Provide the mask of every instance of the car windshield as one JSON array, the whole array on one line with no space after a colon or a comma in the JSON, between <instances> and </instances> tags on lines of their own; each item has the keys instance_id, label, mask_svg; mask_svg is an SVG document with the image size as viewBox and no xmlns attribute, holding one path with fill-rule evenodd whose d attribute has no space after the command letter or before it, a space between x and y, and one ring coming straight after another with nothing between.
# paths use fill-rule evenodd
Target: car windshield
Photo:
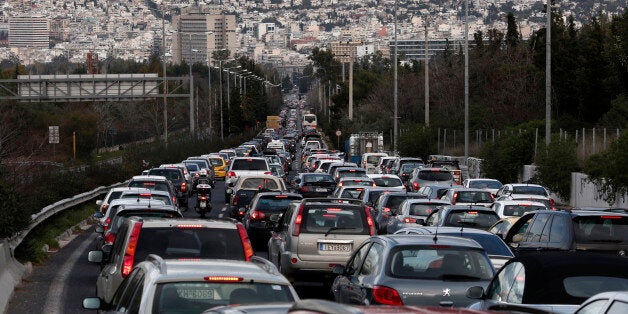
<instances>
[{"instance_id":1,"label":"car windshield","mask_svg":"<svg viewBox=\"0 0 628 314\"><path fill-rule=\"evenodd\" d=\"M530 194L535 195L548 196L547 192L543 187L537 186L514 186L512 192L514 194Z\"/></svg>"},{"instance_id":2,"label":"car windshield","mask_svg":"<svg viewBox=\"0 0 628 314\"><path fill-rule=\"evenodd\" d=\"M301 233L314 233L325 234L333 228L332 233L345 234L369 234L369 228L366 222L366 212L362 207L352 206L339 206L330 204L329 206L315 206L306 208L303 212L301 227Z\"/></svg>"},{"instance_id":3,"label":"car windshield","mask_svg":"<svg viewBox=\"0 0 628 314\"><path fill-rule=\"evenodd\" d=\"M487 229L500 219L494 212L484 211L480 211L471 209L469 210L454 210L450 212L446 220L446 226L458 226L465 227L463 226L478 228Z\"/></svg>"},{"instance_id":4,"label":"car windshield","mask_svg":"<svg viewBox=\"0 0 628 314\"><path fill-rule=\"evenodd\" d=\"M342 192L339 197L342 198L349 198L358 199L364 189L362 188L350 188L348 189L343 189Z\"/></svg>"},{"instance_id":5,"label":"car windshield","mask_svg":"<svg viewBox=\"0 0 628 314\"><path fill-rule=\"evenodd\" d=\"M182 180L180 172L178 169L169 169L155 168L157 169L152 169L149 171L149 175L152 175L163 176L172 181L178 181Z\"/></svg>"},{"instance_id":6,"label":"car windshield","mask_svg":"<svg viewBox=\"0 0 628 314\"><path fill-rule=\"evenodd\" d=\"M498 181L492 180L474 180L469 182L469 188L474 188L487 189L485 188L492 189L497 189L501 188L502 184Z\"/></svg>"},{"instance_id":7,"label":"car windshield","mask_svg":"<svg viewBox=\"0 0 628 314\"><path fill-rule=\"evenodd\" d=\"M259 170L268 171L267 164L265 160L261 159L237 159L233 161L231 170Z\"/></svg>"},{"instance_id":8,"label":"car windshield","mask_svg":"<svg viewBox=\"0 0 628 314\"><path fill-rule=\"evenodd\" d=\"M620 243L624 244L628 243L628 217L624 216L609 214L608 215L592 216L579 216L573 219L573 224L577 243Z\"/></svg>"},{"instance_id":9,"label":"car windshield","mask_svg":"<svg viewBox=\"0 0 628 314\"><path fill-rule=\"evenodd\" d=\"M378 178L373 178L373 180L377 186L388 187L395 187L402 186L402 182L399 178L391 177L382 177Z\"/></svg>"},{"instance_id":10,"label":"car windshield","mask_svg":"<svg viewBox=\"0 0 628 314\"><path fill-rule=\"evenodd\" d=\"M347 177L368 177L365 171L363 170L352 169L350 170L341 170L337 171L338 177L342 178Z\"/></svg>"},{"instance_id":11,"label":"car windshield","mask_svg":"<svg viewBox=\"0 0 628 314\"><path fill-rule=\"evenodd\" d=\"M371 156L367 156L366 161L366 163L371 164L378 164L380 160L383 156L373 155L369 155Z\"/></svg>"},{"instance_id":12,"label":"car windshield","mask_svg":"<svg viewBox=\"0 0 628 314\"><path fill-rule=\"evenodd\" d=\"M453 247L446 245L439 245L437 246L405 246L394 248L391 252L387 261L386 268L386 273L393 277L419 279L450 280L490 280L493 276L493 269L483 250L477 249Z\"/></svg>"},{"instance_id":13,"label":"car windshield","mask_svg":"<svg viewBox=\"0 0 628 314\"><path fill-rule=\"evenodd\" d=\"M301 199L301 197L290 196L284 195L278 195L276 196L264 197L259 200L254 210L267 211L284 211L292 201Z\"/></svg>"},{"instance_id":14,"label":"car windshield","mask_svg":"<svg viewBox=\"0 0 628 314\"><path fill-rule=\"evenodd\" d=\"M519 205L505 205L503 211L503 215L506 216L522 216L524 213L536 210L543 210L548 209L544 206L538 206L521 204Z\"/></svg>"},{"instance_id":15,"label":"car windshield","mask_svg":"<svg viewBox=\"0 0 628 314\"><path fill-rule=\"evenodd\" d=\"M273 284L253 282L246 281L233 283L217 282L198 281L196 282L171 282L158 284L156 288L153 309L153 313L199 313L208 308L233 304L265 303L270 302L292 302L294 299L287 285ZM201 274L199 280L204 279Z\"/></svg>"},{"instance_id":16,"label":"car windshield","mask_svg":"<svg viewBox=\"0 0 628 314\"><path fill-rule=\"evenodd\" d=\"M266 189L274 190L278 190L279 188L276 181L274 180L267 179L261 178L246 178L242 183L240 187L240 188L245 189L259 189L260 187Z\"/></svg>"},{"instance_id":17,"label":"car windshield","mask_svg":"<svg viewBox=\"0 0 628 314\"><path fill-rule=\"evenodd\" d=\"M453 180L453 178L452 174L448 171L420 171L418 175L418 179L428 181L448 181Z\"/></svg>"},{"instance_id":18,"label":"car windshield","mask_svg":"<svg viewBox=\"0 0 628 314\"><path fill-rule=\"evenodd\" d=\"M489 191L458 191L456 201L458 203L493 203L493 198Z\"/></svg>"},{"instance_id":19,"label":"car windshield","mask_svg":"<svg viewBox=\"0 0 628 314\"><path fill-rule=\"evenodd\" d=\"M437 204L421 204L415 203L417 204L411 204L409 210L409 215L418 216L427 216L433 212L434 211Z\"/></svg>"},{"instance_id":20,"label":"car windshield","mask_svg":"<svg viewBox=\"0 0 628 314\"><path fill-rule=\"evenodd\" d=\"M328 182L330 183L335 182L331 176L329 175L319 175L315 174L317 175L304 175L303 177L303 181L304 183L323 182Z\"/></svg>"},{"instance_id":21,"label":"car windshield","mask_svg":"<svg viewBox=\"0 0 628 314\"><path fill-rule=\"evenodd\" d=\"M192 172L196 172L200 170L199 166L197 164L189 163L185 163L185 165L188 171Z\"/></svg>"}]
</instances>

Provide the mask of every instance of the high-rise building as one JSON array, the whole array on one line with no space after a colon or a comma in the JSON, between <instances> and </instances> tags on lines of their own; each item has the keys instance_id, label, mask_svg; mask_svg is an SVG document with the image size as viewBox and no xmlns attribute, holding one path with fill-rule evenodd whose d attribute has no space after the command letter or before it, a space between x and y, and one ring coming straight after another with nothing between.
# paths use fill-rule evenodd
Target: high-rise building
<instances>
[{"instance_id":1,"label":"high-rise building","mask_svg":"<svg viewBox=\"0 0 628 314\"><path fill-rule=\"evenodd\" d=\"M49 48L50 42L50 24L48 18L41 16L16 16L9 19L9 47Z\"/></svg>"},{"instance_id":2,"label":"high-rise building","mask_svg":"<svg viewBox=\"0 0 628 314\"><path fill-rule=\"evenodd\" d=\"M175 16L173 24L176 31L173 35L173 61L179 63L185 60L188 63L194 63L198 62L205 63L207 59L211 60L213 51L225 50L229 50L229 58L232 57L238 46L236 35L236 22L235 15L227 15L223 14L219 7L202 5L204 6L193 6L183 9L180 16Z\"/></svg>"}]
</instances>

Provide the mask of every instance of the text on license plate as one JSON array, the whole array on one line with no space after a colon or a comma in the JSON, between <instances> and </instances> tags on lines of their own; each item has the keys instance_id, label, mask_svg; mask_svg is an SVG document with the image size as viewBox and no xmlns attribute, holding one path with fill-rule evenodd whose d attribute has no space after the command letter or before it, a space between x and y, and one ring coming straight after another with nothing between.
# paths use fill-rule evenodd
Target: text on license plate
<instances>
[{"instance_id":1,"label":"text on license plate","mask_svg":"<svg viewBox=\"0 0 628 314\"><path fill-rule=\"evenodd\" d=\"M351 245L349 244L343 244L323 243L319 243L319 250L322 251L330 251L347 252L351 252Z\"/></svg>"},{"instance_id":2,"label":"text on license plate","mask_svg":"<svg viewBox=\"0 0 628 314\"><path fill-rule=\"evenodd\" d=\"M213 290L199 289L183 289L181 290L177 290L179 297L186 299L213 299Z\"/></svg>"},{"instance_id":3,"label":"text on license plate","mask_svg":"<svg viewBox=\"0 0 628 314\"><path fill-rule=\"evenodd\" d=\"M327 192L327 189L325 188L316 188L316 192Z\"/></svg>"}]
</instances>

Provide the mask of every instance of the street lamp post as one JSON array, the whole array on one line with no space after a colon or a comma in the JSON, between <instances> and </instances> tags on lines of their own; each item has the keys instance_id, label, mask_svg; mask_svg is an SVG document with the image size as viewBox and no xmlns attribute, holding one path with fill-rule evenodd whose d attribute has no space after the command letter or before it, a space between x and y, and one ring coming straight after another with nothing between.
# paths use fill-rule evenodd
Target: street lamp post
<instances>
[{"instance_id":1,"label":"street lamp post","mask_svg":"<svg viewBox=\"0 0 628 314\"><path fill-rule=\"evenodd\" d=\"M465 157L465 162L469 156L469 72L468 43L468 0L465 0L465 33L464 60L465 64L464 79L464 100L465 104L464 111L464 122L465 132L464 136L465 140L465 145L464 149Z\"/></svg>"},{"instance_id":2,"label":"street lamp post","mask_svg":"<svg viewBox=\"0 0 628 314\"><path fill-rule=\"evenodd\" d=\"M190 101L189 105L190 127L190 136L194 136L195 132L194 113L194 88L193 77L192 68L193 60L190 60L189 64L190 88ZM194 53L199 52L197 51L199 50L195 49L190 50Z\"/></svg>"},{"instance_id":3,"label":"street lamp post","mask_svg":"<svg viewBox=\"0 0 628 314\"><path fill-rule=\"evenodd\" d=\"M394 82L393 86L394 92L394 115L393 120L394 118L393 125L393 150L395 153L397 152L398 134L398 81L397 51L397 7L397 0L395 0L394 5L394 56L393 60L394 64Z\"/></svg>"}]
</instances>

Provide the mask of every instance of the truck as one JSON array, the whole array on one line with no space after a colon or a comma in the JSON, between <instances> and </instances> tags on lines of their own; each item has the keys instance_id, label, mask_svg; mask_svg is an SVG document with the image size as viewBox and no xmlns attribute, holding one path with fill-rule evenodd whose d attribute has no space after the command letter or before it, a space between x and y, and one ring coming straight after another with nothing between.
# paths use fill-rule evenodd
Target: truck
<instances>
[{"instance_id":1,"label":"truck","mask_svg":"<svg viewBox=\"0 0 628 314\"><path fill-rule=\"evenodd\" d=\"M377 132L362 132L356 133L350 135L349 139L345 141L345 154L348 161L361 165L362 161L362 155L365 153L373 153L384 152L384 148L383 133Z\"/></svg>"},{"instance_id":2,"label":"truck","mask_svg":"<svg viewBox=\"0 0 628 314\"><path fill-rule=\"evenodd\" d=\"M277 131L280 129L281 125L281 117L279 116L267 116L266 127L269 128L275 129Z\"/></svg>"}]
</instances>

